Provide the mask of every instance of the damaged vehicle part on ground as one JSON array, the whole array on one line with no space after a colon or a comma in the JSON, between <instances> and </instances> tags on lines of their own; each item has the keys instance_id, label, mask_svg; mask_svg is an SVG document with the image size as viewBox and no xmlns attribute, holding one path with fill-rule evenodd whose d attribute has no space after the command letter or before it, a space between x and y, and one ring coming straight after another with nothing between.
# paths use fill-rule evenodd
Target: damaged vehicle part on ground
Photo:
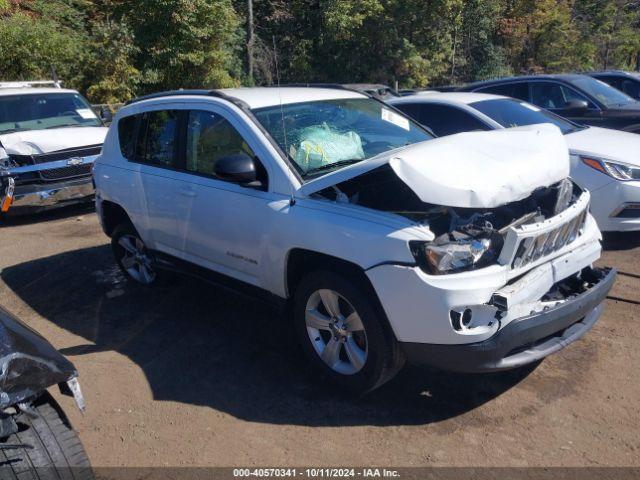
<instances>
[{"instance_id":1,"label":"damaged vehicle part on ground","mask_svg":"<svg viewBox=\"0 0 640 480\"><path fill-rule=\"evenodd\" d=\"M2 478L38 479L45 475L68 475L77 480L92 479L93 475L88 458L81 443L60 406L48 392L47 388L57 385L62 393L73 396L78 408L84 411L85 405L77 378L78 374L73 364L63 357L46 339L0 307L0 471Z\"/></svg>"},{"instance_id":2,"label":"damaged vehicle part on ground","mask_svg":"<svg viewBox=\"0 0 640 480\"><path fill-rule=\"evenodd\" d=\"M377 388L396 374L406 360L461 371L484 371L514 368L531 363L582 337L598 318L616 272L591 269L601 252L601 234L588 212L590 196L569 179L569 154L559 129L546 125L436 138L400 112L366 95L345 89L286 87L167 92L135 100L118 112L95 167L96 208L104 230L111 239L115 260L131 281L154 286L166 269L191 273L231 287L242 287L289 308L297 339L313 367L342 388L361 393ZM173 155L139 139L141 132L180 145ZM485 352L483 358L467 353L469 349ZM432 351L443 353L434 361Z\"/></svg>"}]
</instances>

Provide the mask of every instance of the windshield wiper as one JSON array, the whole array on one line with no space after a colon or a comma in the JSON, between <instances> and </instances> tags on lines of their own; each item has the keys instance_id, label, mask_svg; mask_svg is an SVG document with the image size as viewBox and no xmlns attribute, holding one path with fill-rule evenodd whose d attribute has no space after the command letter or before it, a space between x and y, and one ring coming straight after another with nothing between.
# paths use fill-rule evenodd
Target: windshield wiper
<instances>
[{"instance_id":1,"label":"windshield wiper","mask_svg":"<svg viewBox=\"0 0 640 480\"><path fill-rule=\"evenodd\" d=\"M47 129L52 129L70 127L80 127L85 125L77 124L63 124L61 125L57 125L46 127L44 128Z\"/></svg>"},{"instance_id":2,"label":"windshield wiper","mask_svg":"<svg viewBox=\"0 0 640 480\"><path fill-rule=\"evenodd\" d=\"M345 166L363 161L364 159L359 158L355 159L348 159L335 162L317 167L306 171L304 175L309 175L323 171L339 167Z\"/></svg>"}]
</instances>

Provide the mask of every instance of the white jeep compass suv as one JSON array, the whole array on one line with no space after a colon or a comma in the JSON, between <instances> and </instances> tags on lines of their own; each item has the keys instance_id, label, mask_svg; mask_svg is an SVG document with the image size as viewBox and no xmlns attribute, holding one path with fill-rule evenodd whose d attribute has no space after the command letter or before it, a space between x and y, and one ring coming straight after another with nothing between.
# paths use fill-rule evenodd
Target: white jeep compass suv
<instances>
[{"instance_id":1,"label":"white jeep compass suv","mask_svg":"<svg viewBox=\"0 0 640 480\"><path fill-rule=\"evenodd\" d=\"M190 272L230 286L245 286L291 308L281 322L291 321L301 346L315 366L344 387L359 392L369 391L392 377L406 361L457 371L480 372L515 368L541 359L584 335L600 317L603 300L614 282L615 271L591 267L600 254L600 234L588 210L589 194L570 181L568 152L560 131L549 125L490 132L473 132L437 139L397 110L363 94L345 89L313 87L263 88L168 92L139 98L118 111L94 170L97 210L120 267L132 280L147 285L156 284L165 269Z\"/></svg>"}]
</instances>

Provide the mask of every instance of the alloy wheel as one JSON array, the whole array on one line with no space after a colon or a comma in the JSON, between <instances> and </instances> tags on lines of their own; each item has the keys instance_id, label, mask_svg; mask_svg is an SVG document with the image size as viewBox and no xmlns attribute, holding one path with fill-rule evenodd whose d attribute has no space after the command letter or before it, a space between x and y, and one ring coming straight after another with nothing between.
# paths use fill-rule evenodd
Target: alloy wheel
<instances>
[{"instance_id":1,"label":"alloy wheel","mask_svg":"<svg viewBox=\"0 0 640 480\"><path fill-rule=\"evenodd\" d=\"M349 301L337 292L329 289L321 289L314 292L308 299L305 311L305 320L307 332L315 351L325 364L335 372L345 375L352 375L358 373L365 365L368 353L367 337L363 323L358 313Z\"/></svg>"},{"instance_id":2,"label":"alloy wheel","mask_svg":"<svg viewBox=\"0 0 640 480\"><path fill-rule=\"evenodd\" d=\"M118 239L118 244L122 249L123 255L120 261L126 272L136 281L145 285L149 285L154 282L156 278L156 274L152 267L151 260L147 254L146 247L140 238L130 234L125 234Z\"/></svg>"}]
</instances>

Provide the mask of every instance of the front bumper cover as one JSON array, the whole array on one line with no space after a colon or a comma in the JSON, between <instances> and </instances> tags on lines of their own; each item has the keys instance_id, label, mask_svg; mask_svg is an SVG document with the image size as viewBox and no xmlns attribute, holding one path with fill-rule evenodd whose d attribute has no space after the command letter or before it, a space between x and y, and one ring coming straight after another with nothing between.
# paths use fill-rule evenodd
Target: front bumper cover
<instances>
[{"instance_id":1,"label":"front bumper cover","mask_svg":"<svg viewBox=\"0 0 640 480\"><path fill-rule=\"evenodd\" d=\"M506 370L519 367L542 359L582 337L597 321L603 310L603 301L612 287L616 276L615 269L598 270L603 275L597 283L584 293L568 299L559 305L541 312L529 315L512 321L487 340L470 344L452 345L413 343L406 342L400 343L410 363L420 366L431 366L451 371L464 372L484 372Z\"/></svg>"},{"instance_id":2,"label":"front bumper cover","mask_svg":"<svg viewBox=\"0 0 640 480\"><path fill-rule=\"evenodd\" d=\"M91 200L94 194L94 189L91 177L82 177L82 178L49 184L37 184L20 186L16 185L13 194L13 198L6 213L10 215L12 214L31 213L57 206L89 201ZM0 201L5 194L6 196L5 187L0 186Z\"/></svg>"}]
</instances>

